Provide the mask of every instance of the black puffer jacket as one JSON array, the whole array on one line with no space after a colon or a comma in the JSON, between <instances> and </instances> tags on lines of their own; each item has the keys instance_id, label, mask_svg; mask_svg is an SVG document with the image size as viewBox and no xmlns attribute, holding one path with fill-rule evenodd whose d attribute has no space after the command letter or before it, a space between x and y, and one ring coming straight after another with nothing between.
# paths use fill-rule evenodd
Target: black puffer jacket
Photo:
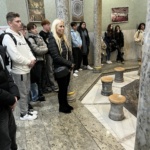
<instances>
[{"instance_id":1,"label":"black puffer jacket","mask_svg":"<svg viewBox=\"0 0 150 150\"><path fill-rule=\"evenodd\" d=\"M72 58L70 50L68 53L68 60L67 60L61 56L59 49L55 40L52 33L50 33L49 37L48 50L53 60L54 68L57 68L61 66L66 66L70 69L72 65L71 58Z\"/></svg>"},{"instance_id":2,"label":"black puffer jacket","mask_svg":"<svg viewBox=\"0 0 150 150\"><path fill-rule=\"evenodd\" d=\"M0 62L0 110L6 107L13 105L15 102L15 97L14 99L15 95L19 100L20 94L19 96L19 91L16 85L15 85L13 80L6 68L7 67L3 68L1 61ZM0 56L2 57L4 65L5 67L5 57L6 55L5 51L6 51L4 47L0 46Z\"/></svg>"}]
</instances>

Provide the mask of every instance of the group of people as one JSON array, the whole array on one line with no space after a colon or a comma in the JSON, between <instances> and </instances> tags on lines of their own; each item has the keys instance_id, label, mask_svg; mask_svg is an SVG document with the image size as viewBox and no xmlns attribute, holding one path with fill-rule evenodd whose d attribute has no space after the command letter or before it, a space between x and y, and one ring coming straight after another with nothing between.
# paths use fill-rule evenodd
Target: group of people
<instances>
[{"instance_id":1,"label":"group of people","mask_svg":"<svg viewBox=\"0 0 150 150\"><path fill-rule=\"evenodd\" d=\"M124 45L124 36L122 31L121 30L120 26L118 25L115 26L115 29L113 29L113 25L111 24L109 24L107 28L107 30L104 34L104 37L103 42L105 42L106 46L106 63L108 64L112 64L112 61L110 60L111 54L111 52L113 52L117 50L117 55L116 60L119 64L120 61L123 65L124 63L124 59L123 57L124 53L123 49ZM134 40L135 44L136 54L139 62L140 60L141 62L142 52L142 47L144 43L144 35L145 23L140 23L136 32L134 36Z\"/></svg>"},{"instance_id":2,"label":"group of people","mask_svg":"<svg viewBox=\"0 0 150 150\"><path fill-rule=\"evenodd\" d=\"M113 25L111 24L109 24L107 28L107 30L104 34L104 41L106 44L106 63L108 64L112 64L112 61L110 59L111 55L111 51L112 52L117 50L117 55L116 60L119 64L119 62L124 63L124 57L123 59L124 51L123 53L124 41L124 36L122 31L121 30L120 26L118 25L115 26L115 30L113 29Z\"/></svg>"},{"instance_id":3,"label":"group of people","mask_svg":"<svg viewBox=\"0 0 150 150\"><path fill-rule=\"evenodd\" d=\"M81 22L77 28L77 23L73 22L71 24L71 35L72 47L71 47L67 38L64 31L65 27L64 21L60 19L55 19L52 24L51 29L49 20L43 20L41 23L43 30L38 33L36 24L31 22L27 24L27 26L22 23L19 14L14 12L9 12L6 16L7 21L9 28L5 32L2 41L2 46L0 46L0 149L10 149L15 150L17 149L16 138L16 126L13 114L12 112L15 108L16 103L19 102L20 114L20 120L33 120L37 118L38 112L33 110L30 105L30 101L45 101L44 93L43 89L48 90L58 91L59 112L66 113L70 113L74 108L68 104L67 97L67 92L70 80L71 71L73 71L74 76L78 76L78 71L82 71L81 63L83 60L83 68L91 70L94 69L88 64L88 59L90 40L86 26L86 22ZM121 50L124 45L124 41L123 34L120 29L121 28L117 25L114 32L111 23L106 30L104 40L107 46L106 50L107 56L107 63L110 64L110 53L117 49L118 53L116 61L124 63L123 54ZM143 28L143 26L141 25L135 38L140 44L144 44L140 39ZM6 63L6 56L9 55L11 62L11 75L7 70ZM28 30L28 37L26 34ZM56 86L55 80L58 84Z\"/></svg>"},{"instance_id":4,"label":"group of people","mask_svg":"<svg viewBox=\"0 0 150 150\"><path fill-rule=\"evenodd\" d=\"M88 65L89 42L90 43L89 37L85 22L80 23L78 33L75 26L77 26L76 23L71 23L72 46L71 48L67 38L64 32L65 28L64 20L59 19L55 19L52 24L50 32L50 22L47 20L43 20L41 23L43 30L38 34L37 25L31 22L27 24L27 26L22 23L19 14L14 12L9 12L6 16L7 22L9 26L3 35L2 44L0 47L0 147L3 149L10 149L15 150L17 149L16 140L16 126L12 111L14 110L17 102L19 103L20 113L20 120L33 120L37 118L38 112L34 110L30 104L30 101L45 101L44 93L43 89L49 87L53 90L58 92L59 112L66 113L70 113L74 108L68 104L67 97L67 93L68 87L70 80L71 70L77 75L77 71L81 70L81 63L82 59L85 69L94 69ZM11 67L10 74L7 70L6 64L5 63L7 54L10 58L11 62ZM28 36L26 34L28 30ZM57 82L57 87L55 82L55 81ZM72 52L72 48L73 50L73 55Z\"/></svg>"}]
</instances>

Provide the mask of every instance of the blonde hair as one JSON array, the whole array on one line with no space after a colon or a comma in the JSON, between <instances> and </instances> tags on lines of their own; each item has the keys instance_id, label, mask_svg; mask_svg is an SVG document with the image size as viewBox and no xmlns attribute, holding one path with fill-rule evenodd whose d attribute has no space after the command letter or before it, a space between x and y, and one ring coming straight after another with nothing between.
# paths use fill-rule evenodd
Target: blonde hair
<instances>
[{"instance_id":1,"label":"blonde hair","mask_svg":"<svg viewBox=\"0 0 150 150\"><path fill-rule=\"evenodd\" d=\"M69 49L69 43L64 33L61 38L59 37L56 31L57 25L62 22L64 23L65 22L61 19L55 19L52 24L51 29L52 34L53 32L53 37L54 37L58 46L60 53L62 52L61 44L62 38L65 42L66 46L68 46Z\"/></svg>"}]
</instances>

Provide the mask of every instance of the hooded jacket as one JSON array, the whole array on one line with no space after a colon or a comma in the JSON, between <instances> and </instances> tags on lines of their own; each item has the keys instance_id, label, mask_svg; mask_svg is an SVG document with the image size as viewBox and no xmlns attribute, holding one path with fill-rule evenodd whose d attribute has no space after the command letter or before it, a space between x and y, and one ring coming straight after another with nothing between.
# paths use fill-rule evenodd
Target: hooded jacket
<instances>
[{"instance_id":1,"label":"hooded jacket","mask_svg":"<svg viewBox=\"0 0 150 150\"><path fill-rule=\"evenodd\" d=\"M24 74L29 73L31 68L28 67L28 65L32 62L30 61L35 60L35 58L32 53L28 45L25 40L23 35L21 33L17 33L12 30L10 28L6 29L6 32L12 33L15 38L17 42L17 44L16 46L13 40L10 36L6 34L4 37L2 44L7 47L7 52L9 55L12 61L12 69L11 71L16 74Z\"/></svg>"}]
</instances>

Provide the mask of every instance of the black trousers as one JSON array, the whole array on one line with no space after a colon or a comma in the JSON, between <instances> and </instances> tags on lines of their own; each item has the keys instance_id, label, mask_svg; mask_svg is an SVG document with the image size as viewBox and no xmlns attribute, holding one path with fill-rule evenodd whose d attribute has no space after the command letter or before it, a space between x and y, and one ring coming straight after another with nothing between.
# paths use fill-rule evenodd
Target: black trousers
<instances>
[{"instance_id":1,"label":"black trousers","mask_svg":"<svg viewBox=\"0 0 150 150\"><path fill-rule=\"evenodd\" d=\"M44 73L44 68L45 62L43 61L37 61L34 67L33 69L32 67L31 76L31 83L37 83L38 87L39 96L43 95L42 88L42 83L44 75L45 71Z\"/></svg>"},{"instance_id":2,"label":"black trousers","mask_svg":"<svg viewBox=\"0 0 150 150\"><path fill-rule=\"evenodd\" d=\"M83 63L84 66L87 66L88 64L88 55L82 55Z\"/></svg>"},{"instance_id":3,"label":"black trousers","mask_svg":"<svg viewBox=\"0 0 150 150\"><path fill-rule=\"evenodd\" d=\"M123 56L124 54L125 53L121 53L121 48L117 48L117 52L118 52L116 61L120 61L123 62L124 60Z\"/></svg>"},{"instance_id":4,"label":"black trousers","mask_svg":"<svg viewBox=\"0 0 150 150\"><path fill-rule=\"evenodd\" d=\"M59 108L65 109L68 105L67 96L68 87L70 80L70 72L68 75L62 78L57 79L56 77L56 80L58 84L59 89L58 96Z\"/></svg>"},{"instance_id":5,"label":"black trousers","mask_svg":"<svg viewBox=\"0 0 150 150\"><path fill-rule=\"evenodd\" d=\"M0 108L0 149L3 150L17 150L16 137L16 126L13 114L11 109L9 108Z\"/></svg>"},{"instance_id":6,"label":"black trousers","mask_svg":"<svg viewBox=\"0 0 150 150\"><path fill-rule=\"evenodd\" d=\"M76 47L77 48L72 48L74 61L75 65L74 70L78 70L81 66L82 58L82 53L80 48Z\"/></svg>"}]
</instances>

